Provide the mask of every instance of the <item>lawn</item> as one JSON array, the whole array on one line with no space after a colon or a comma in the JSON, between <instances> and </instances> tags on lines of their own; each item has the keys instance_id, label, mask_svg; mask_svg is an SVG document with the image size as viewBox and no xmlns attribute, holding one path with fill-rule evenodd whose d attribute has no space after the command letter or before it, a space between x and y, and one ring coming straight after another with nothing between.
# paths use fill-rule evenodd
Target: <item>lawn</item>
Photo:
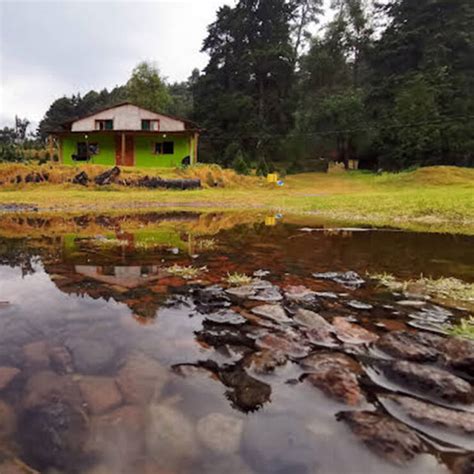
<instances>
[{"instance_id":1,"label":"lawn","mask_svg":"<svg viewBox=\"0 0 474 474\"><path fill-rule=\"evenodd\" d=\"M272 213L307 214L349 223L360 223L372 225L387 225L407 229L474 234L474 170L454 167L433 167L398 173L384 173L380 175L362 171L342 173L307 173L285 177L283 186L268 184L263 179L252 177L240 177L230 172L224 172L214 169L209 171L206 166L184 172L185 177L199 176L205 185L204 189L187 191L153 190L118 186L98 187L94 186L84 187L67 183L51 183L8 185L0 186L0 204L34 204L43 212L75 212L175 208L251 210L260 210ZM183 172L167 170L166 177L183 176ZM147 174L158 174L164 177L163 170L147 170ZM130 174L140 174L140 170L125 170ZM211 176L217 172L219 176L216 181ZM210 184L215 181L220 183L215 187ZM0 165L0 180L2 176L2 165Z\"/></svg>"}]
</instances>

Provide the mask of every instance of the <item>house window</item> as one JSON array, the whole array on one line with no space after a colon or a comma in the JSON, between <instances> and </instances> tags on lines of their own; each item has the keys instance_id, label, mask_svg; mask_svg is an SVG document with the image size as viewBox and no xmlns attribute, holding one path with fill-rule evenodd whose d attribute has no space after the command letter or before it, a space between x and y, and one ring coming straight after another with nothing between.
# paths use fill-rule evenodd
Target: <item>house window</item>
<instances>
[{"instance_id":1,"label":"house window","mask_svg":"<svg viewBox=\"0 0 474 474\"><path fill-rule=\"evenodd\" d=\"M103 120L95 120L95 129L98 130L112 130L113 128L113 120L111 119L107 119Z\"/></svg>"},{"instance_id":2,"label":"house window","mask_svg":"<svg viewBox=\"0 0 474 474\"><path fill-rule=\"evenodd\" d=\"M154 149L154 153L157 154L174 154L174 142L167 141L169 142L159 142L155 143Z\"/></svg>"},{"instance_id":3,"label":"house window","mask_svg":"<svg viewBox=\"0 0 474 474\"><path fill-rule=\"evenodd\" d=\"M144 130L158 131L159 129L159 120L142 119L141 124L141 129Z\"/></svg>"}]
</instances>

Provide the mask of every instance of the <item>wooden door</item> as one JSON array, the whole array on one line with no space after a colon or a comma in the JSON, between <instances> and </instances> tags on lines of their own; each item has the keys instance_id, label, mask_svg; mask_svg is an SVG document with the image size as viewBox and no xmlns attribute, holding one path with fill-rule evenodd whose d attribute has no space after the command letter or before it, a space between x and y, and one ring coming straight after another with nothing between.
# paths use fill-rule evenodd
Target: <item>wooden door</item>
<instances>
[{"instance_id":1,"label":"wooden door","mask_svg":"<svg viewBox=\"0 0 474 474\"><path fill-rule=\"evenodd\" d=\"M123 165L122 154L122 139L121 135L115 135L115 162L117 166Z\"/></svg>"},{"instance_id":2,"label":"wooden door","mask_svg":"<svg viewBox=\"0 0 474 474\"><path fill-rule=\"evenodd\" d=\"M134 166L134 137L131 135L115 135L115 153L116 165L121 166Z\"/></svg>"},{"instance_id":3,"label":"wooden door","mask_svg":"<svg viewBox=\"0 0 474 474\"><path fill-rule=\"evenodd\" d=\"M134 137L129 135L128 134L125 138L125 155L123 165L126 166L133 166L134 164Z\"/></svg>"}]
</instances>

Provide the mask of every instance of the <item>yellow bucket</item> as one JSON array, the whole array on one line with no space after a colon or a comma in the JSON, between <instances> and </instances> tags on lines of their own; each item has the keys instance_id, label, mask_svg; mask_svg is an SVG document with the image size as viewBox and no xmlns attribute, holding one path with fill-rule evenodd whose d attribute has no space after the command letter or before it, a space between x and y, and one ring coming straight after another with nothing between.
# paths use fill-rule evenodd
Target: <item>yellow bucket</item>
<instances>
[{"instance_id":1,"label":"yellow bucket","mask_svg":"<svg viewBox=\"0 0 474 474\"><path fill-rule=\"evenodd\" d=\"M265 219L265 226L275 226L276 224L276 218L273 216L266 216Z\"/></svg>"},{"instance_id":2,"label":"yellow bucket","mask_svg":"<svg viewBox=\"0 0 474 474\"><path fill-rule=\"evenodd\" d=\"M276 173L269 173L267 176L267 182L270 183L277 183L278 179L278 174Z\"/></svg>"}]
</instances>

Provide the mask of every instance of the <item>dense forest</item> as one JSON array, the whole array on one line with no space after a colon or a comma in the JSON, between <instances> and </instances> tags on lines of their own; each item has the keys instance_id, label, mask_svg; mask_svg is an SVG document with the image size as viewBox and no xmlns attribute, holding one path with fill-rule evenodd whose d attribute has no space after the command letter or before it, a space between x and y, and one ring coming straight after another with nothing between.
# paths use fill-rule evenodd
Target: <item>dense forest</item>
<instances>
[{"instance_id":1,"label":"dense forest","mask_svg":"<svg viewBox=\"0 0 474 474\"><path fill-rule=\"evenodd\" d=\"M66 121L125 100L156 111L185 117L198 123L203 130L200 146L201 160L234 167L243 172L251 165L263 173L275 166L292 172L310 168L321 158L333 158L345 163L352 158L360 159L360 166L395 170L422 165L447 164L474 166L474 4L471 0L392 0L379 3L368 0L332 0L330 20L323 24L323 0L238 0L234 7L224 6L218 9L216 19L209 27L201 49L209 55L208 65L201 71L194 69L187 82L168 84L153 64L139 63L127 83L114 89L60 98L51 105L39 126L38 133L42 137Z\"/></svg>"}]
</instances>

